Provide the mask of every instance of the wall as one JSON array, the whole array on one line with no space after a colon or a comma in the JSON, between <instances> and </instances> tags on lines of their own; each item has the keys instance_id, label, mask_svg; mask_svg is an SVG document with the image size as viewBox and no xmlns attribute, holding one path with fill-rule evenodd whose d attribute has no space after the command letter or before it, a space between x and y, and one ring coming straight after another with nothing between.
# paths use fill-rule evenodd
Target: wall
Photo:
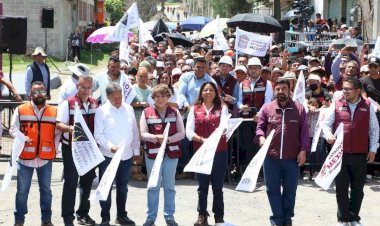
<instances>
[{"instance_id":1,"label":"wall","mask_svg":"<svg viewBox=\"0 0 380 226\"><path fill-rule=\"evenodd\" d=\"M38 46L45 47L45 29L41 28L41 23L40 18L42 13L42 8L54 8L54 29L47 28L46 31L47 54L61 59L65 58L67 51L67 39L70 34L79 23L85 24L87 21L91 21L93 19L87 19L80 15L82 17L78 22L78 15L72 12L73 4L77 4L82 2L79 0L71 0L73 1L65 0L3 0L3 15L14 16L22 16L27 17L28 28L27 35L27 47L33 49ZM86 13L89 18L92 18L92 13L89 13L88 5L93 5L93 0L81 0L86 3L87 12Z\"/></svg>"}]
</instances>

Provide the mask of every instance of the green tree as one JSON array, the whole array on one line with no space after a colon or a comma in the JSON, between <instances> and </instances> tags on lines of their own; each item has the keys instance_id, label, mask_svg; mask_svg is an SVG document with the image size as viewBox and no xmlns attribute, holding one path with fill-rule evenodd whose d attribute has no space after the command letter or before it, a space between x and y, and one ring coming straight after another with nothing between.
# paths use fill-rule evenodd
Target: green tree
<instances>
[{"instance_id":1,"label":"green tree","mask_svg":"<svg viewBox=\"0 0 380 226\"><path fill-rule=\"evenodd\" d=\"M109 14L110 16L110 20L115 22L115 23L119 21L122 17L125 11L125 1L123 0L105 0L104 2L104 6L106 10Z\"/></svg>"},{"instance_id":2,"label":"green tree","mask_svg":"<svg viewBox=\"0 0 380 226\"><path fill-rule=\"evenodd\" d=\"M213 0L212 3L213 12L214 16L219 15L220 15L221 18L226 17L228 18L240 13L243 13L252 12L252 3L248 2L248 0L232 0L234 1L228 0Z\"/></svg>"}]
</instances>

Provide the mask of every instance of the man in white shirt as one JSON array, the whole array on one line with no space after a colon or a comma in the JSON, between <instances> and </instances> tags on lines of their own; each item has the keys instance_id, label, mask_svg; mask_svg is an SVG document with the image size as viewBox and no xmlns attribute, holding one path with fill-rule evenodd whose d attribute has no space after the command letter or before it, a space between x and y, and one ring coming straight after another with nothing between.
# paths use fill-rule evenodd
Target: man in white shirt
<instances>
[{"instance_id":1,"label":"man in white shirt","mask_svg":"<svg viewBox=\"0 0 380 226\"><path fill-rule=\"evenodd\" d=\"M95 130L94 135L96 140L100 147L101 151L105 157L105 159L99 166L99 171L100 181L113 157L120 147L124 147L123 154L115 177L117 193L116 195L117 209L117 213L116 224L135 226L135 222L128 218L125 208L127 196L127 186L131 172L132 160L134 164L140 164L140 147L139 132L134 112L132 107L122 101L122 90L120 86L114 83L109 83L106 89L106 93L108 101L97 110L95 117ZM111 195L110 192L106 201L100 201L102 222L101 222L100 226L109 226L111 201Z\"/></svg>"},{"instance_id":2,"label":"man in white shirt","mask_svg":"<svg viewBox=\"0 0 380 226\"><path fill-rule=\"evenodd\" d=\"M88 67L83 64L79 63L73 66L68 66L68 69L72 72L72 76L64 82L64 83L60 89L58 103L61 103L68 98L76 95L78 91L77 88L78 81L80 76L86 75L90 75L90 71Z\"/></svg>"}]
</instances>

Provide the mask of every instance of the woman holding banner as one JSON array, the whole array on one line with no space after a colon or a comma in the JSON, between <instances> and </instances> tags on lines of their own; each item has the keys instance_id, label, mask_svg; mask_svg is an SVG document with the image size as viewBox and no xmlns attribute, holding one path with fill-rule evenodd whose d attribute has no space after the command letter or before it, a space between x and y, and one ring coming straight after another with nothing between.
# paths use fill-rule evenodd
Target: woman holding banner
<instances>
[{"instance_id":1,"label":"woman holding banner","mask_svg":"<svg viewBox=\"0 0 380 226\"><path fill-rule=\"evenodd\" d=\"M181 155L180 142L185 136L185 131L181 115L176 108L168 106L168 101L172 94L172 93L168 86L163 84L159 84L152 89L152 97L155 102L153 106L145 108L141 115L140 126L142 140L146 142L146 152L145 159L148 175L150 177L157 153L164 139L163 133L165 128L165 124L169 122L170 123L169 132L164 158L161 165L160 170L157 186L147 190L148 198L147 204L148 206L146 222L142 226L153 226L157 217L160 185L162 180L164 191L164 217L168 226L178 226L174 219L175 205L175 176L178 159Z\"/></svg>"},{"instance_id":2,"label":"woman holding banner","mask_svg":"<svg viewBox=\"0 0 380 226\"><path fill-rule=\"evenodd\" d=\"M186 128L186 135L189 140L194 142L193 143L194 150L197 151L206 140L219 126L222 117L227 117L228 113L228 108L222 103L220 98L217 94L217 89L215 84L211 82L206 82L201 87L197 102L191 109L188 116ZM207 217L209 216L207 209L207 200L209 184L211 182L213 193L213 209L216 226L224 223L224 215L223 186L224 178L228 162L228 151L226 137L223 135L217 147L210 175L202 174L197 173L198 186L198 208L199 216L194 226L203 226L208 225Z\"/></svg>"}]
</instances>

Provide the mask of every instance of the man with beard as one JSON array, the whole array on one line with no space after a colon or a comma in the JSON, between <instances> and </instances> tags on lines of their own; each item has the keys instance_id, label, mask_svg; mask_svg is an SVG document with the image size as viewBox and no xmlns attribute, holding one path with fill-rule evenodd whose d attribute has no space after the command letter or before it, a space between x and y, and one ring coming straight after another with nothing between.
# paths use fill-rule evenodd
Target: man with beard
<instances>
[{"instance_id":1,"label":"man with beard","mask_svg":"<svg viewBox=\"0 0 380 226\"><path fill-rule=\"evenodd\" d=\"M253 121L244 122L240 127L241 132L240 145L240 149L242 152L241 156L244 161L244 164L248 164L258 150L258 146L254 144L253 139L256 130L257 120L258 118L256 114L265 103L269 103L271 101L273 94L272 86L270 82L265 80L261 78L262 67L260 59L256 57L252 57L248 62L248 77L240 83L240 89L238 101L237 106L241 111L241 116L244 118L253 118Z\"/></svg>"},{"instance_id":2,"label":"man with beard","mask_svg":"<svg viewBox=\"0 0 380 226\"><path fill-rule=\"evenodd\" d=\"M220 93L222 98L221 98L227 105L230 111L232 111L235 104L237 100L237 96L234 97L233 94L234 88L237 82L237 81L230 73L232 69L233 65L231 57L227 56L223 56L219 61L218 63L219 67L219 71L213 78L216 82L218 84L219 92Z\"/></svg>"},{"instance_id":3,"label":"man with beard","mask_svg":"<svg viewBox=\"0 0 380 226\"><path fill-rule=\"evenodd\" d=\"M52 171L52 160L55 158L56 152L55 138L60 137L56 136L58 132L55 127L57 112L56 107L46 104L47 92L43 82L38 81L31 84L30 102L20 105L15 111L12 119L10 132L13 137L17 137L18 132L22 132L26 137L25 145L20 155L17 167L17 182L16 207L14 212L15 220L15 226L23 226L25 221L25 216L28 212L27 205L28 195L34 170L36 168L40 194L40 202L42 226L54 226L51 222L52 210L51 211L52 197L52 193L50 188Z\"/></svg>"},{"instance_id":4,"label":"man with beard","mask_svg":"<svg viewBox=\"0 0 380 226\"><path fill-rule=\"evenodd\" d=\"M111 56L108 61L107 69L108 69L106 73L101 74L94 79L93 88L94 92L99 89L100 89L101 96L100 94L101 104L103 104L108 101L107 100L106 88L108 84L112 82L121 85L121 76L128 76L126 75L120 71L121 66L120 65L120 59L114 56ZM129 81L129 86L133 86L132 85ZM128 77L126 80L130 81L129 80Z\"/></svg>"},{"instance_id":5,"label":"man with beard","mask_svg":"<svg viewBox=\"0 0 380 226\"><path fill-rule=\"evenodd\" d=\"M305 110L303 106L297 102L292 101L290 97L290 85L288 80L284 79L278 79L275 84L275 94L276 99L267 104L262 107L257 126L256 135L262 147L267 137L273 129L275 132L263 165L265 181L267 189L267 194L273 215L269 218L272 226L291 226L294 213L295 200L299 174L300 170L299 167L304 164L306 157L306 150L308 150L310 145L307 118Z\"/></svg>"},{"instance_id":6,"label":"man with beard","mask_svg":"<svg viewBox=\"0 0 380 226\"><path fill-rule=\"evenodd\" d=\"M343 80L343 97L335 101L334 106L330 107L331 111L327 113L326 120L323 126L323 134L329 144L334 144L336 138L333 134L341 122L344 125L343 130L344 135L343 146L343 152L341 169L335 178L336 196L338 207L337 217L338 221L337 226L361 226L359 213L364 195L363 190L366 176L367 164L374 161L378 146L379 134L379 125L375 114L376 110L372 107L369 101L361 97L362 87L361 81L353 77L348 77Z\"/></svg>"}]
</instances>

